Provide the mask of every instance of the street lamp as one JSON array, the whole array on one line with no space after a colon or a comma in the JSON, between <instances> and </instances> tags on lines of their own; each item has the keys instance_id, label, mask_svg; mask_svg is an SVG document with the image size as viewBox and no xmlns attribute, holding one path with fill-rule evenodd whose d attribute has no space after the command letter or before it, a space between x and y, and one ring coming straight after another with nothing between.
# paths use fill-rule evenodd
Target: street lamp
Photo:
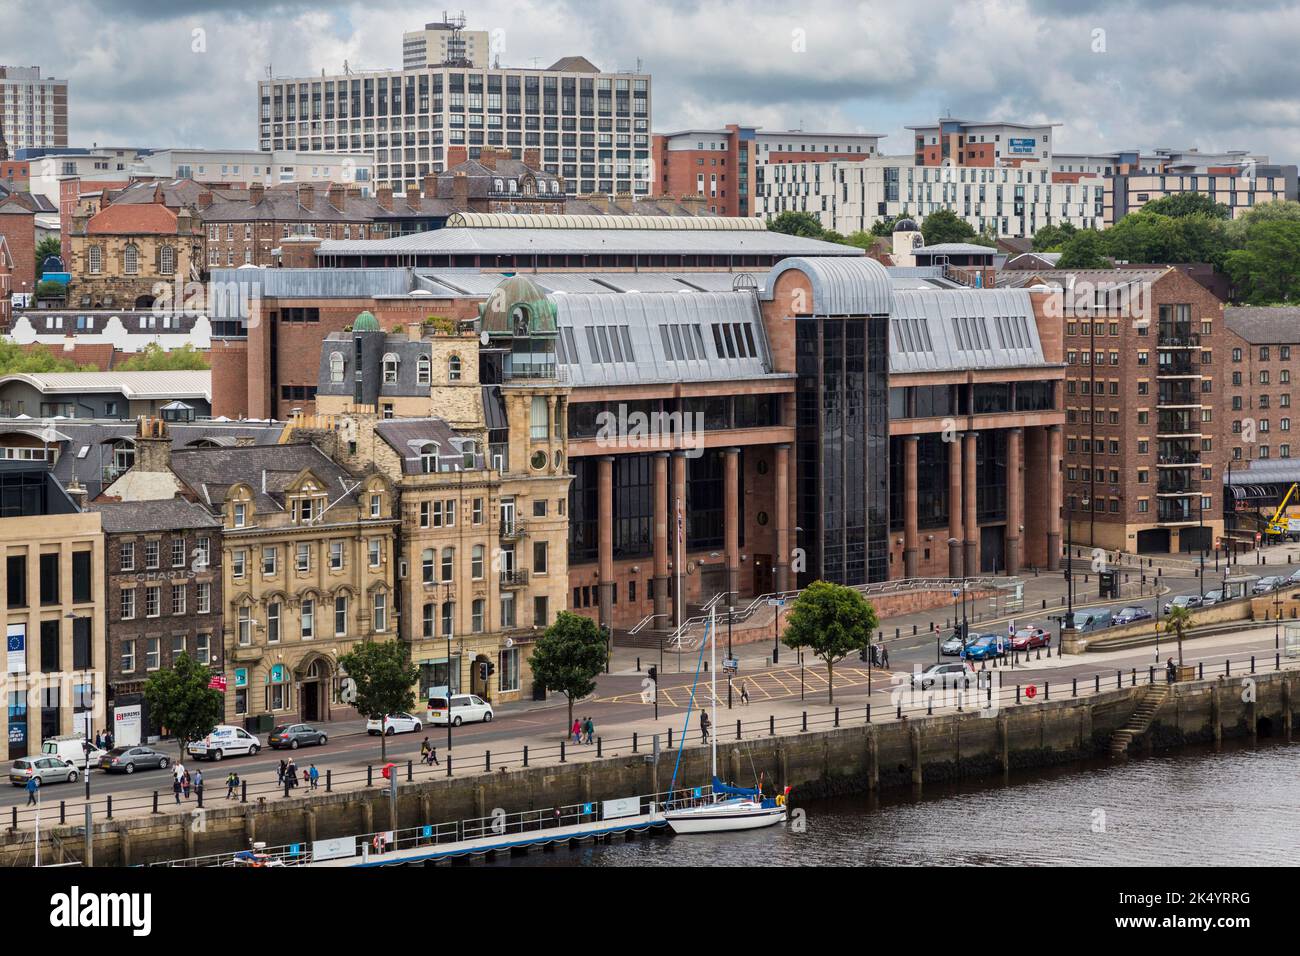
<instances>
[{"instance_id":1,"label":"street lamp","mask_svg":"<svg viewBox=\"0 0 1300 956\"><path fill-rule=\"evenodd\" d=\"M1199 545L1200 557L1200 569L1198 577L1198 581L1200 588L1200 596L1203 601L1205 591L1204 584L1205 562L1204 531L1203 515L1204 497L1198 488L1197 496L1198 500Z\"/></svg>"},{"instance_id":2,"label":"street lamp","mask_svg":"<svg viewBox=\"0 0 1300 956\"><path fill-rule=\"evenodd\" d=\"M733 698L733 688L732 671L730 667L730 663L733 659L732 654L732 628L735 606L729 603L728 608L728 623L727 668L728 710L732 710ZM728 592L728 599L733 598L736 592Z\"/></svg>"}]
</instances>

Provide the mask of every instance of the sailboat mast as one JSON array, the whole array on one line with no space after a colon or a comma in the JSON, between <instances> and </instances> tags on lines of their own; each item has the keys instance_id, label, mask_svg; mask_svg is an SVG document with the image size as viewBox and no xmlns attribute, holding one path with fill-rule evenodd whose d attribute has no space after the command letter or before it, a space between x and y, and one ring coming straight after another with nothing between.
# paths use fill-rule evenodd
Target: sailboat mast
<instances>
[{"instance_id":1,"label":"sailboat mast","mask_svg":"<svg viewBox=\"0 0 1300 956\"><path fill-rule=\"evenodd\" d=\"M710 655L711 699L710 735L711 749L711 782L717 775L717 759L716 748L717 730L716 721L717 717L716 668L716 605L711 609L710 632Z\"/></svg>"}]
</instances>

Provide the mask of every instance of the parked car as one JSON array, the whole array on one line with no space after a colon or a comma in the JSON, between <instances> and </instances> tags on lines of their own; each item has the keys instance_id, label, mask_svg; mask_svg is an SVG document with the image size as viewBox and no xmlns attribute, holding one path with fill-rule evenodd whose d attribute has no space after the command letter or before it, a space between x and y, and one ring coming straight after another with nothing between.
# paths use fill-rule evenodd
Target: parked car
<instances>
[{"instance_id":1,"label":"parked car","mask_svg":"<svg viewBox=\"0 0 1300 956\"><path fill-rule=\"evenodd\" d=\"M964 649L963 655L967 661L979 661L1006 656L1007 650L1007 642L1003 635L985 634L979 636Z\"/></svg>"},{"instance_id":2,"label":"parked car","mask_svg":"<svg viewBox=\"0 0 1300 956\"><path fill-rule=\"evenodd\" d=\"M41 786L58 782L76 782L80 775L76 767L59 757L51 755L42 754L37 756L16 759L11 766L9 777L14 786L24 787L33 776L38 776Z\"/></svg>"},{"instance_id":3,"label":"parked car","mask_svg":"<svg viewBox=\"0 0 1300 956\"><path fill-rule=\"evenodd\" d=\"M1252 593L1256 595L1265 594L1278 590L1286 586L1288 582L1288 578L1277 575L1271 575L1260 578L1255 584L1252 589Z\"/></svg>"},{"instance_id":4,"label":"parked car","mask_svg":"<svg viewBox=\"0 0 1300 956\"><path fill-rule=\"evenodd\" d=\"M964 648L974 640L977 635L969 635L963 638L960 630L958 630L940 645L940 650L943 655L948 656L959 656Z\"/></svg>"},{"instance_id":5,"label":"parked car","mask_svg":"<svg viewBox=\"0 0 1300 956\"><path fill-rule=\"evenodd\" d=\"M1109 609L1098 608L1077 610L1073 612L1073 620L1075 629L1080 632L1089 632L1099 630L1111 626L1114 622L1112 613Z\"/></svg>"},{"instance_id":6,"label":"parked car","mask_svg":"<svg viewBox=\"0 0 1300 956\"><path fill-rule=\"evenodd\" d=\"M259 739L242 728L226 725L215 727L205 738L190 743L187 750L190 755L198 759L222 760L225 756L248 755L256 755L261 748Z\"/></svg>"},{"instance_id":7,"label":"parked car","mask_svg":"<svg viewBox=\"0 0 1300 956\"><path fill-rule=\"evenodd\" d=\"M268 745L273 749L296 749L304 745L323 745L327 743L327 735L306 724L294 724L290 725L280 725L274 728L268 738Z\"/></svg>"},{"instance_id":8,"label":"parked car","mask_svg":"<svg viewBox=\"0 0 1300 956\"><path fill-rule=\"evenodd\" d=\"M42 753L55 756L76 766L85 767L88 759L91 765L97 765L105 750L91 744L88 751L86 747L87 739L80 735L63 735L46 739L42 745Z\"/></svg>"},{"instance_id":9,"label":"parked car","mask_svg":"<svg viewBox=\"0 0 1300 956\"><path fill-rule=\"evenodd\" d=\"M1288 584L1300 584L1300 568L1291 573L1287 579Z\"/></svg>"},{"instance_id":10,"label":"parked car","mask_svg":"<svg viewBox=\"0 0 1300 956\"><path fill-rule=\"evenodd\" d=\"M964 686L970 686L972 671L968 664L956 662L944 662L930 665L924 670L919 673L914 673L911 679L912 687L918 689L927 689L938 684L942 686L945 682L949 686L957 686L959 681Z\"/></svg>"},{"instance_id":11,"label":"parked car","mask_svg":"<svg viewBox=\"0 0 1300 956\"><path fill-rule=\"evenodd\" d=\"M1130 624L1145 620L1151 619L1153 616L1152 612L1140 606L1130 606L1122 609L1113 616L1113 623L1117 626Z\"/></svg>"},{"instance_id":12,"label":"parked car","mask_svg":"<svg viewBox=\"0 0 1300 956\"><path fill-rule=\"evenodd\" d=\"M366 728L369 735L376 736L382 734L388 736L398 733L418 732L423 728L420 720L408 714L399 713L397 714L390 714L385 717L373 716L367 722Z\"/></svg>"},{"instance_id":13,"label":"parked car","mask_svg":"<svg viewBox=\"0 0 1300 956\"><path fill-rule=\"evenodd\" d=\"M1224 591L1221 589L1217 589L1206 592L1202 600L1202 607L1207 607L1224 602Z\"/></svg>"},{"instance_id":14,"label":"parked car","mask_svg":"<svg viewBox=\"0 0 1300 956\"><path fill-rule=\"evenodd\" d=\"M1052 639L1050 632L1040 626L1032 625L1018 630L1010 637L1010 643L1013 650L1022 651L1038 647L1049 647Z\"/></svg>"},{"instance_id":15,"label":"parked car","mask_svg":"<svg viewBox=\"0 0 1300 956\"><path fill-rule=\"evenodd\" d=\"M167 768L171 762L169 756L153 748L145 746L132 746L130 747L116 747L101 756L98 766L106 772L117 772L132 774L138 770Z\"/></svg>"},{"instance_id":16,"label":"parked car","mask_svg":"<svg viewBox=\"0 0 1300 956\"><path fill-rule=\"evenodd\" d=\"M1181 607L1191 610L1196 609L1202 606L1202 598L1198 595L1179 595L1164 604L1164 611L1167 615L1173 607Z\"/></svg>"},{"instance_id":17,"label":"parked car","mask_svg":"<svg viewBox=\"0 0 1300 956\"><path fill-rule=\"evenodd\" d=\"M434 725L446 726L449 718L452 726L459 726L463 723L480 721L485 723L493 720L494 714L491 705L476 695L458 695L452 697L450 710L446 698L431 698L427 719Z\"/></svg>"}]
</instances>

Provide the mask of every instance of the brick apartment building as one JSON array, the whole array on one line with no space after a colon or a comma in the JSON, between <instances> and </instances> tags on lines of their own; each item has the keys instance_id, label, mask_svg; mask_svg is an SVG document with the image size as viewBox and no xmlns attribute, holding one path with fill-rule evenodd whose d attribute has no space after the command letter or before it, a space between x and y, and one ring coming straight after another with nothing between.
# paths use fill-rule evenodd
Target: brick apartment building
<instances>
[{"instance_id":1,"label":"brick apartment building","mask_svg":"<svg viewBox=\"0 0 1300 956\"><path fill-rule=\"evenodd\" d=\"M1224 343L1227 353L1223 366L1227 379L1219 409L1222 440L1234 468L1248 468L1253 461L1293 458L1293 451L1300 451L1292 437L1292 411L1300 386L1294 371L1294 357L1300 357L1300 307L1228 307L1225 311L1226 334Z\"/></svg>"},{"instance_id":2,"label":"brick apartment building","mask_svg":"<svg viewBox=\"0 0 1300 956\"><path fill-rule=\"evenodd\" d=\"M11 291L17 293L33 293L36 281L35 244L35 210L26 194L14 192L0 201L0 235L6 240L12 264Z\"/></svg>"}]
</instances>

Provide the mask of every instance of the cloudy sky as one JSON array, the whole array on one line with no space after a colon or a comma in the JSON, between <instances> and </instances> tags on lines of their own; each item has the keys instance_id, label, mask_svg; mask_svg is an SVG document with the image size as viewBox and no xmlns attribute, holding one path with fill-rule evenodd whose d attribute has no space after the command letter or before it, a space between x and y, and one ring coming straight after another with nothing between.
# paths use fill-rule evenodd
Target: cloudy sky
<instances>
[{"instance_id":1,"label":"cloudy sky","mask_svg":"<svg viewBox=\"0 0 1300 956\"><path fill-rule=\"evenodd\" d=\"M1070 151L1156 145L1251 149L1283 162L1300 161L1300 4L1258 0L1234 13L1220 0L1112 0L876 0L860 4L839 0L483 0L463 5L471 28L498 31L503 66L544 66L563 55L584 54L604 69L634 69L638 61L654 75L653 116L655 131L739 121L776 129L849 130L887 133L886 152L909 152L904 127L950 113L964 118L1063 122L1055 148ZM340 72L345 60L354 70L400 67L402 31L439 18L444 7L397 0L254 2L247 0L62 0L51 17L29 0L0 0L0 64L40 65L46 73L70 79L71 143L242 148L256 145L257 78Z\"/></svg>"}]
</instances>

